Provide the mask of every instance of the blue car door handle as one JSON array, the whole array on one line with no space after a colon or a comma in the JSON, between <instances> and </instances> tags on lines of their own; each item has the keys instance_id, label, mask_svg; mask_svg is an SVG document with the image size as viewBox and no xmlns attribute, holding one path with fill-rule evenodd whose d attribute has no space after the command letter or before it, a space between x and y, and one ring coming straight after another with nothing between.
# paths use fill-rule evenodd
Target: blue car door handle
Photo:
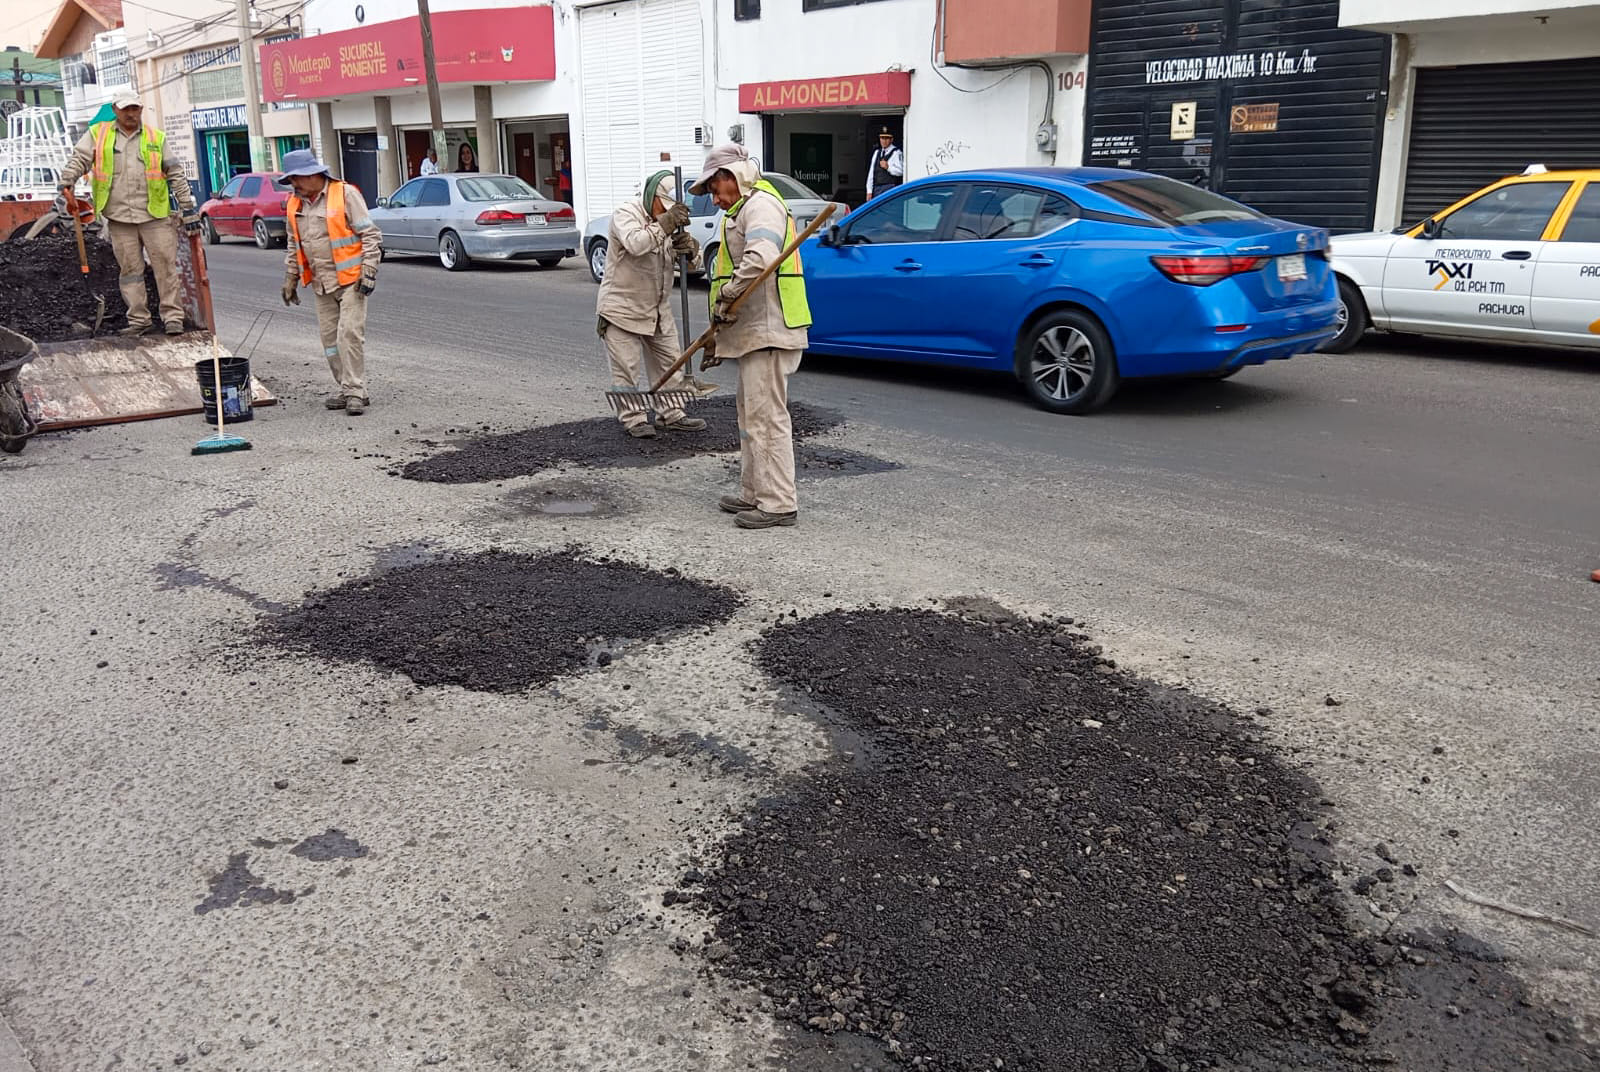
<instances>
[{"instance_id":1,"label":"blue car door handle","mask_svg":"<svg viewBox=\"0 0 1600 1072\"><path fill-rule=\"evenodd\" d=\"M921 271L923 266L919 263L910 259L908 259L895 266L897 271L908 272L914 272Z\"/></svg>"},{"instance_id":2,"label":"blue car door handle","mask_svg":"<svg viewBox=\"0 0 1600 1072\"><path fill-rule=\"evenodd\" d=\"M1053 266L1054 260L1041 254L1034 254L1020 263L1023 267L1038 268L1045 268Z\"/></svg>"}]
</instances>

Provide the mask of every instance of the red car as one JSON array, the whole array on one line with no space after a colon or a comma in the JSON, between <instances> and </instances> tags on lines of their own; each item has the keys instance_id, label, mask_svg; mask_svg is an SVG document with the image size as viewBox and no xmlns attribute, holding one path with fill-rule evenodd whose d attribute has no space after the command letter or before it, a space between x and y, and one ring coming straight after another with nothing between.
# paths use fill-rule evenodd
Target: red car
<instances>
[{"instance_id":1,"label":"red car","mask_svg":"<svg viewBox=\"0 0 1600 1072\"><path fill-rule=\"evenodd\" d=\"M286 207L289 191L275 184L278 173L251 173L236 175L217 195L204 203L200 209L206 242L216 244L224 236L253 238L258 247L265 249L286 244Z\"/></svg>"}]
</instances>

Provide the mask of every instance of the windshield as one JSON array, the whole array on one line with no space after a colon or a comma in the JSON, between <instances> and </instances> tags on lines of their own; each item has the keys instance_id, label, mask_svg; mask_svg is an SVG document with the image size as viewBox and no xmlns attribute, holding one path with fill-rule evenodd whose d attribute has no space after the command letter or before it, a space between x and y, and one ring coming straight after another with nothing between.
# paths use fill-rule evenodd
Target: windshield
<instances>
[{"instance_id":1,"label":"windshield","mask_svg":"<svg viewBox=\"0 0 1600 1072\"><path fill-rule=\"evenodd\" d=\"M1175 226L1213 222L1251 220L1263 218L1261 214L1245 206L1216 194L1182 182L1159 176L1149 176L1137 178L1116 179L1093 183L1091 188L1167 224Z\"/></svg>"},{"instance_id":2,"label":"windshield","mask_svg":"<svg viewBox=\"0 0 1600 1072\"><path fill-rule=\"evenodd\" d=\"M763 177L776 188L786 200L795 199L826 200L823 196L791 177L781 173L763 173Z\"/></svg>"},{"instance_id":3,"label":"windshield","mask_svg":"<svg viewBox=\"0 0 1600 1072\"><path fill-rule=\"evenodd\" d=\"M518 177L510 176L482 176L458 181L457 187L464 200L477 202L510 199L540 198L539 193Z\"/></svg>"}]
</instances>

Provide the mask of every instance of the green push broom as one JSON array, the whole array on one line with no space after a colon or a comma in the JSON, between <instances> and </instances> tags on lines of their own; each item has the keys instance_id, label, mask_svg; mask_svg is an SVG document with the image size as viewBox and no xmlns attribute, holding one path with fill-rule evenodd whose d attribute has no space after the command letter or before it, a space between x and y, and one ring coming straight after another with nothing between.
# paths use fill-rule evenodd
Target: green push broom
<instances>
[{"instance_id":1,"label":"green push broom","mask_svg":"<svg viewBox=\"0 0 1600 1072\"><path fill-rule=\"evenodd\" d=\"M191 452L194 456L252 449L252 444L243 438L225 432L224 401L220 372L220 343L213 337L212 347L213 351L214 395L217 418L217 432L198 441ZM250 389L247 382L245 389Z\"/></svg>"}]
</instances>

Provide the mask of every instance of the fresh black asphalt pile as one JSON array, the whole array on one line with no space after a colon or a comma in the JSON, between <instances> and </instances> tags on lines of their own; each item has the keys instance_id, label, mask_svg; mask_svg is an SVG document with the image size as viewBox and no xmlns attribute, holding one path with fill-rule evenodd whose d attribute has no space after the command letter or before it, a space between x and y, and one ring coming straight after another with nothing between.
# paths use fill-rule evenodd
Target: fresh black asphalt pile
<instances>
[{"instance_id":1,"label":"fresh black asphalt pile","mask_svg":"<svg viewBox=\"0 0 1600 1072\"><path fill-rule=\"evenodd\" d=\"M663 433L647 441L626 436L616 418L602 417L538 427L522 431L479 437L464 444L460 448L406 464L398 472L407 479L450 484L501 481L567 465L607 468L664 464L698 455L738 451L738 431L733 397L724 396L691 406L692 415L706 419L709 427L697 433ZM790 409L796 441L825 433L843 423L841 415L791 402Z\"/></svg>"},{"instance_id":2,"label":"fresh black asphalt pile","mask_svg":"<svg viewBox=\"0 0 1600 1072\"><path fill-rule=\"evenodd\" d=\"M100 328L102 334L125 327L127 307L118 290L119 271L110 245L93 230L84 235L90 270L86 288L74 237L70 231L46 234L25 242L0 242L0 322L37 342L63 341L88 332L74 330L74 324L86 329L93 326L97 307L95 294L106 298L106 313ZM153 321L159 325L159 300L153 274L147 268L146 283Z\"/></svg>"},{"instance_id":3,"label":"fresh black asphalt pile","mask_svg":"<svg viewBox=\"0 0 1600 1072\"><path fill-rule=\"evenodd\" d=\"M814 1028L869 1035L904 1062L930 1069L1351 1069L1389 995L1401 992L1390 966L1415 966L1399 946L1355 934L1333 879L1314 787L1281 765L1241 719L1187 694L1156 689L1119 672L1064 623L962 619L921 610L840 611L779 626L758 643L759 663L829 721L852 755L815 766L747 820L710 874L690 873L666 901L698 900L715 915L708 959L763 988L780 1017ZM1567 1037L1536 1023L1501 996L1521 1025L1509 1048L1541 1069L1591 1068ZM1409 1068L1466 1066L1400 1062Z\"/></svg>"},{"instance_id":4,"label":"fresh black asphalt pile","mask_svg":"<svg viewBox=\"0 0 1600 1072\"><path fill-rule=\"evenodd\" d=\"M577 549L537 556L496 551L407 566L310 595L300 607L263 624L266 639L289 650L346 662L365 661L408 676L419 685L449 684L480 691L513 692L588 666L608 664L614 645L726 620L740 604L738 595L722 587L612 559L584 557Z\"/></svg>"}]
</instances>

